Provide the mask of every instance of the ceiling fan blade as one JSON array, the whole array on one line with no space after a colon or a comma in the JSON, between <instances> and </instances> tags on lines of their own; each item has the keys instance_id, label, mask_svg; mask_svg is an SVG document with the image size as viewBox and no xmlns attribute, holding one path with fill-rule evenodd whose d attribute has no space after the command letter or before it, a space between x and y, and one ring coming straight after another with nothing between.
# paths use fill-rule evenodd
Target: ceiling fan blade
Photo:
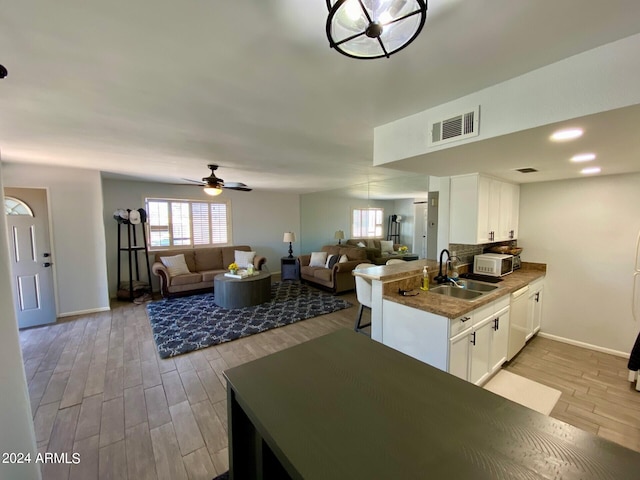
<instances>
[{"instance_id":1,"label":"ceiling fan blade","mask_svg":"<svg viewBox=\"0 0 640 480\"><path fill-rule=\"evenodd\" d=\"M223 188L236 190L241 191L252 191L252 189L250 188L245 184L241 182L227 182L222 185Z\"/></svg>"},{"instance_id":2,"label":"ceiling fan blade","mask_svg":"<svg viewBox=\"0 0 640 480\"><path fill-rule=\"evenodd\" d=\"M191 182L198 185L199 186L204 186L204 183L201 181L192 180L192 179L183 178L180 180L183 180L187 182Z\"/></svg>"},{"instance_id":3,"label":"ceiling fan blade","mask_svg":"<svg viewBox=\"0 0 640 480\"><path fill-rule=\"evenodd\" d=\"M223 188L228 189L240 191L252 191L252 189L243 184L235 185L231 183L226 183L228 184L222 185Z\"/></svg>"}]
</instances>

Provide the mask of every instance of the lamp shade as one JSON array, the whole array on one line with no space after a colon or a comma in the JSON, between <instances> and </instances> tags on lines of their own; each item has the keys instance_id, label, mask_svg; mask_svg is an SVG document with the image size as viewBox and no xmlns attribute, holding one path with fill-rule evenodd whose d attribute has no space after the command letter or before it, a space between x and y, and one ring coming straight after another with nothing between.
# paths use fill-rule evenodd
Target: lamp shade
<instances>
[{"instance_id":1,"label":"lamp shade","mask_svg":"<svg viewBox=\"0 0 640 480\"><path fill-rule=\"evenodd\" d=\"M334 235L334 239L341 240L345 238L344 236L344 232L341 230L337 230Z\"/></svg>"},{"instance_id":2,"label":"lamp shade","mask_svg":"<svg viewBox=\"0 0 640 480\"><path fill-rule=\"evenodd\" d=\"M283 242L287 243L290 242L295 242L295 234L292 232L286 232L284 233Z\"/></svg>"},{"instance_id":3,"label":"lamp shade","mask_svg":"<svg viewBox=\"0 0 640 480\"><path fill-rule=\"evenodd\" d=\"M426 18L427 5L425 0L326 0L329 11L326 26L326 33L331 47L345 55L354 58L371 59L387 57L405 47L415 39L423 28Z\"/></svg>"}]
</instances>

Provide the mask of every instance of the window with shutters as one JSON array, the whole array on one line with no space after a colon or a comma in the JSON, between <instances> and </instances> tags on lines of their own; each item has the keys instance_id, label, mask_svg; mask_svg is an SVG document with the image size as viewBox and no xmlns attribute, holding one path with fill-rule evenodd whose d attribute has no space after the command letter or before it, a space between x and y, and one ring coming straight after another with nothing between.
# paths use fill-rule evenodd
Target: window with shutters
<instances>
[{"instance_id":1,"label":"window with shutters","mask_svg":"<svg viewBox=\"0 0 640 480\"><path fill-rule=\"evenodd\" d=\"M354 208L352 211L352 238L382 238L383 234L383 208Z\"/></svg>"},{"instance_id":2,"label":"window with shutters","mask_svg":"<svg viewBox=\"0 0 640 480\"><path fill-rule=\"evenodd\" d=\"M189 200L152 198L145 199L149 227L148 232L150 249L160 249L170 247L220 245L226 245L231 242L230 227L230 212L229 203L224 201L213 202Z\"/></svg>"}]
</instances>

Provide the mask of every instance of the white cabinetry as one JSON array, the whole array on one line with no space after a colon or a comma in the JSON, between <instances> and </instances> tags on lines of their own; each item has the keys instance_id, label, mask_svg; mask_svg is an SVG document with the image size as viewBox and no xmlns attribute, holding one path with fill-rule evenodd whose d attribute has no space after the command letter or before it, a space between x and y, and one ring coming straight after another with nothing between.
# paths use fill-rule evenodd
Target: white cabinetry
<instances>
[{"instance_id":1,"label":"white cabinetry","mask_svg":"<svg viewBox=\"0 0 640 480\"><path fill-rule=\"evenodd\" d=\"M544 278L542 278L533 282L529 285L530 291L528 299L527 322L527 333L526 340L528 340L539 331L541 327L544 286Z\"/></svg>"},{"instance_id":2,"label":"white cabinetry","mask_svg":"<svg viewBox=\"0 0 640 480\"><path fill-rule=\"evenodd\" d=\"M463 332L451 338L449 342L449 359L448 372L464 380L468 380L469 376L469 348L471 327Z\"/></svg>"},{"instance_id":3,"label":"white cabinetry","mask_svg":"<svg viewBox=\"0 0 640 480\"><path fill-rule=\"evenodd\" d=\"M500 369L502 365L507 359L510 319L510 311L509 307L506 307L497 312L494 316L493 320L490 362L491 371L492 373Z\"/></svg>"},{"instance_id":4,"label":"white cabinetry","mask_svg":"<svg viewBox=\"0 0 640 480\"><path fill-rule=\"evenodd\" d=\"M386 300L383 301L383 324L382 343L417 359L476 384L481 384L494 372L498 369L506 359L509 321L509 294L458 318L451 319Z\"/></svg>"},{"instance_id":5,"label":"white cabinetry","mask_svg":"<svg viewBox=\"0 0 640 480\"><path fill-rule=\"evenodd\" d=\"M468 380L472 383L477 384L483 383L490 373L489 359L491 351L492 334L491 330L492 326L492 319L488 318L474 326L473 330L470 335L471 338L469 347L471 352L469 360L470 364L469 369L469 376Z\"/></svg>"},{"instance_id":6,"label":"white cabinetry","mask_svg":"<svg viewBox=\"0 0 640 480\"><path fill-rule=\"evenodd\" d=\"M491 375L499 369L506 360L508 344L509 324L509 296L505 296L479 309L474 312L474 326L470 334L469 376L468 380L475 384L482 384Z\"/></svg>"},{"instance_id":7,"label":"white cabinetry","mask_svg":"<svg viewBox=\"0 0 640 480\"><path fill-rule=\"evenodd\" d=\"M450 243L477 244L509 240L517 238L518 228L519 186L505 182L481 174L472 174L451 177L450 198Z\"/></svg>"}]
</instances>

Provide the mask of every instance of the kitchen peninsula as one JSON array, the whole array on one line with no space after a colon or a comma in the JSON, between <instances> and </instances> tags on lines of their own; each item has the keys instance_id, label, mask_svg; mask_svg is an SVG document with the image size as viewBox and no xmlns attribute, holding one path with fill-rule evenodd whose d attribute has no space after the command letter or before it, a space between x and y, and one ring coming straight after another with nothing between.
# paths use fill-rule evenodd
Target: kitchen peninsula
<instances>
[{"instance_id":1,"label":"kitchen peninsula","mask_svg":"<svg viewBox=\"0 0 640 480\"><path fill-rule=\"evenodd\" d=\"M427 265L432 279L438 267L437 261L418 260L404 263L354 270L352 274L361 276L372 283L371 338L429 364L476 384L483 384L506 361L509 330L509 316L510 294L528 285L541 281L546 271L546 264L523 263L522 268L509 275L502 277L495 290L486 293L471 301L419 289L422 278L422 268ZM412 296L403 296L398 290L411 291Z\"/></svg>"}]
</instances>

